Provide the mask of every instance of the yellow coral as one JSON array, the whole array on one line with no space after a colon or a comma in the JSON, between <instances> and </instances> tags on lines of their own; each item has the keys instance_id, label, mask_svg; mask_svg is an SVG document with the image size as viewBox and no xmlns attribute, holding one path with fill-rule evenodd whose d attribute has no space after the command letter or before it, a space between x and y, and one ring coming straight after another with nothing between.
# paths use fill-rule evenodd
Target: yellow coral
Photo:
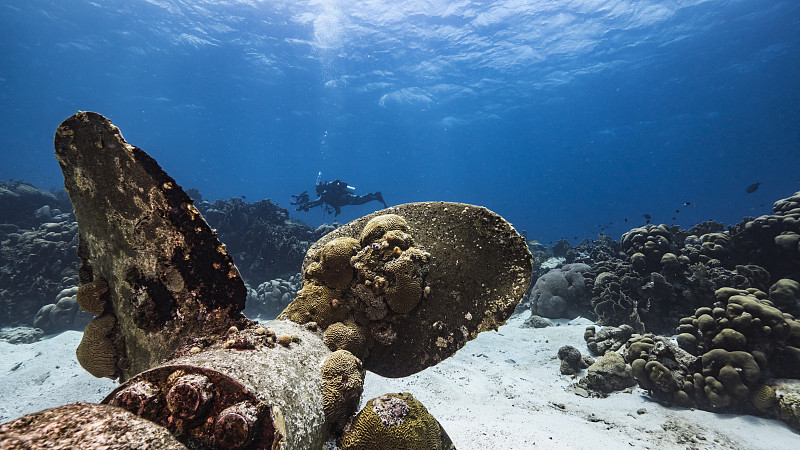
<instances>
[{"instance_id":1,"label":"yellow coral","mask_svg":"<svg viewBox=\"0 0 800 450\"><path fill-rule=\"evenodd\" d=\"M390 283L386 293L386 302L391 309L395 312L403 314L408 313L413 310L422 298L423 289L421 283L414 279L416 265L410 259L404 258L399 258L386 264L386 271L394 277L394 281Z\"/></svg>"},{"instance_id":2,"label":"yellow coral","mask_svg":"<svg viewBox=\"0 0 800 450\"><path fill-rule=\"evenodd\" d=\"M340 446L342 450L368 449L377 450L434 450L443 448L443 431L434 417L430 415L426 408L409 393L384 395L370 400L354 420L351 428L341 439Z\"/></svg>"},{"instance_id":3,"label":"yellow coral","mask_svg":"<svg viewBox=\"0 0 800 450\"><path fill-rule=\"evenodd\" d=\"M334 289L343 290L347 288L353 278L354 272L350 262L351 257L355 255L360 248L358 240L348 237L341 237L332 240L323 246L315 255L315 261L310 264L306 271L306 276L319 280Z\"/></svg>"},{"instance_id":4,"label":"yellow coral","mask_svg":"<svg viewBox=\"0 0 800 450\"><path fill-rule=\"evenodd\" d=\"M360 241L362 246L368 245L383 237L389 231L397 230L402 231L408 231L407 223L403 217L395 214L386 214L372 218L363 228L360 235Z\"/></svg>"},{"instance_id":5,"label":"yellow coral","mask_svg":"<svg viewBox=\"0 0 800 450\"><path fill-rule=\"evenodd\" d=\"M355 323L350 321L345 322L337 322L329 326L325 331L324 342L328 348L332 351L343 349L348 351L359 357L364 358L366 351L366 335L364 329Z\"/></svg>"},{"instance_id":6,"label":"yellow coral","mask_svg":"<svg viewBox=\"0 0 800 450\"><path fill-rule=\"evenodd\" d=\"M84 310L96 315L100 315L104 313L105 299L104 295L108 290L108 285L104 279L100 278L88 283L79 286L76 296L77 304Z\"/></svg>"},{"instance_id":7,"label":"yellow coral","mask_svg":"<svg viewBox=\"0 0 800 450\"><path fill-rule=\"evenodd\" d=\"M323 363L321 370L323 390L323 408L327 421L335 429L341 428L355 411L358 405L363 388L364 372L361 360L346 350L336 350L327 357Z\"/></svg>"},{"instance_id":8,"label":"yellow coral","mask_svg":"<svg viewBox=\"0 0 800 450\"><path fill-rule=\"evenodd\" d=\"M323 328L327 328L330 324L344 320L349 316L349 308L342 303L341 293L315 282L305 281L303 287L294 301L287 306L277 318L290 320L297 323L304 324L310 322L315 322Z\"/></svg>"},{"instance_id":9,"label":"yellow coral","mask_svg":"<svg viewBox=\"0 0 800 450\"><path fill-rule=\"evenodd\" d=\"M76 356L78 361L85 370L94 376L100 378L102 377L115 378L116 370L116 354L113 342L110 337L116 322L115 316L109 314L98 317L89 322L85 328L83 337L76 351Z\"/></svg>"},{"instance_id":10,"label":"yellow coral","mask_svg":"<svg viewBox=\"0 0 800 450\"><path fill-rule=\"evenodd\" d=\"M762 384L758 384L750 391L750 401L754 407L763 412L767 412L772 409L776 402L776 396L774 390L769 386Z\"/></svg>"}]
</instances>

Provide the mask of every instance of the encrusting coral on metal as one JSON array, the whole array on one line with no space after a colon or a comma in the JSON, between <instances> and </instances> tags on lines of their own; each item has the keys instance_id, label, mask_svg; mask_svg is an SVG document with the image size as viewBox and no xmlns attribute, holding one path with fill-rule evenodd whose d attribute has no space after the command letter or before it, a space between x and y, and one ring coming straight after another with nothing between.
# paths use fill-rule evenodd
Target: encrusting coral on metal
<instances>
[{"instance_id":1,"label":"encrusting coral on metal","mask_svg":"<svg viewBox=\"0 0 800 450\"><path fill-rule=\"evenodd\" d=\"M78 351L79 362L92 374L124 381L103 402L125 422L126 411L151 421L157 433L169 433L191 448L254 448L295 449L322 448L326 440L338 439L350 448L360 448L358 442L377 438L355 417L366 369L393 378L412 374L446 359L482 331L495 330L508 319L530 283L532 259L525 240L501 217L484 208L456 203L434 202L399 205L352 222L323 237L308 252L304 264L302 289L277 320L261 325L242 315L247 292L233 260L184 191L145 152L127 143L112 122L97 113L80 112L60 124L55 135L56 153L79 225L80 286L77 303L99 316L90 323ZM410 394L392 395L375 401L405 404L411 413L395 417L396 434L390 429L392 448L454 448L443 429ZM0 428L0 446L12 448L47 446L48 435L39 429L19 433L20 425L34 419L27 415ZM77 436L76 447L90 423L75 423L70 436ZM67 407L70 415L99 405L74 404ZM150 448L176 448L166 441L154 442ZM57 411L46 420L58 421Z\"/></svg>"}]
</instances>

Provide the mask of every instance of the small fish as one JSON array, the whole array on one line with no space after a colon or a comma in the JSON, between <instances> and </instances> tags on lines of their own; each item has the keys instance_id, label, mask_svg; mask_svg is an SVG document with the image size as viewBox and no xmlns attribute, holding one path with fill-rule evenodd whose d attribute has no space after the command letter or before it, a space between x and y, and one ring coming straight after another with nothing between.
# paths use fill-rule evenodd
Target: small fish
<instances>
[{"instance_id":1,"label":"small fish","mask_svg":"<svg viewBox=\"0 0 800 450\"><path fill-rule=\"evenodd\" d=\"M649 214L643 214L643 217L648 220L652 219L651 215Z\"/></svg>"},{"instance_id":2,"label":"small fish","mask_svg":"<svg viewBox=\"0 0 800 450\"><path fill-rule=\"evenodd\" d=\"M757 183L749 185L746 189L746 192L749 194L753 193L758 189L760 184L762 184L761 182L757 182Z\"/></svg>"},{"instance_id":3,"label":"small fish","mask_svg":"<svg viewBox=\"0 0 800 450\"><path fill-rule=\"evenodd\" d=\"M676 219L676 217L672 217L672 220L675 221Z\"/></svg>"},{"instance_id":4,"label":"small fish","mask_svg":"<svg viewBox=\"0 0 800 450\"><path fill-rule=\"evenodd\" d=\"M645 223L650 224L651 221L649 219L645 221L647 222Z\"/></svg>"},{"instance_id":5,"label":"small fish","mask_svg":"<svg viewBox=\"0 0 800 450\"><path fill-rule=\"evenodd\" d=\"M686 202L685 201L684 206L688 206L692 205L692 202Z\"/></svg>"},{"instance_id":6,"label":"small fish","mask_svg":"<svg viewBox=\"0 0 800 450\"><path fill-rule=\"evenodd\" d=\"M680 213L680 211L681 210L677 209L676 208L675 213Z\"/></svg>"},{"instance_id":7,"label":"small fish","mask_svg":"<svg viewBox=\"0 0 800 450\"><path fill-rule=\"evenodd\" d=\"M512 359L508 358L510 359L506 359L505 362L511 364L516 364L516 361Z\"/></svg>"},{"instance_id":8,"label":"small fish","mask_svg":"<svg viewBox=\"0 0 800 450\"><path fill-rule=\"evenodd\" d=\"M532 240L528 242L532 245L540 245L540 242L537 240Z\"/></svg>"},{"instance_id":9,"label":"small fish","mask_svg":"<svg viewBox=\"0 0 800 450\"><path fill-rule=\"evenodd\" d=\"M626 219L625 217L624 222L626 222L627 224L628 220L627 217Z\"/></svg>"}]
</instances>

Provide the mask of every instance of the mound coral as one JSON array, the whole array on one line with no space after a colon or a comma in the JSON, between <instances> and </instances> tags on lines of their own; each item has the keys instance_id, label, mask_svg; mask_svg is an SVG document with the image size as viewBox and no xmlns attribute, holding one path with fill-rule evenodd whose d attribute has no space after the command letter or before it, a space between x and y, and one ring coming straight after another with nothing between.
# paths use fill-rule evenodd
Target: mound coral
<instances>
[{"instance_id":1,"label":"mound coral","mask_svg":"<svg viewBox=\"0 0 800 450\"><path fill-rule=\"evenodd\" d=\"M342 450L385 450L449 450L454 448L450 439L436 420L418 400L408 393L388 394L370 400L356 417L338 444Z\"/></svg>"},{"instance_id":2,"label":"mound coral","mask_svg":"<svg viewBox=\"0 0 800 450\"><path fill-rule=\"evenodd\" d=\"M718 410L773 414L776 403L773 390L769 385L775 377L800 378L800 324L790 315L779 310L763 291L751 288L745 290L723 288L716 291L714 307L699 307L693 316L682 318L677 337L678 349L667 339L659 337L632 337L627 344L626 359L631 362L633 372L641 387L647 389L657 398L688 406Z\"/></svg>"}]
</instances>

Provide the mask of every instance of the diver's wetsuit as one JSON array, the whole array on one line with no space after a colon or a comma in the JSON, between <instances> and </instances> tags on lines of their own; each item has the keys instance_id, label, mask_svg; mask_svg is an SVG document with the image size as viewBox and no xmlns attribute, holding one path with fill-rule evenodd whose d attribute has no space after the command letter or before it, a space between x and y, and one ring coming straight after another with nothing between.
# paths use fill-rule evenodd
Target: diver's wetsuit
<instances>
[{"instance_id":1,"label":"diver's wetsuit","mask_svg":"<svg viewBox=\"0 0 800 450\"><path fill-rule=\"evenodd\" d=\"M353 193L354 189L350 187L344 182L340 180L335 180L331 182L319 183L316 186L316 191L318 198L312 201L309 196L307 190L298 195L292 195L296 199L291 204L297 206L296 210L301 211L307 211L317 206L326 205L326 211L329 206L335 212L335 216L339 215L342 206L351 205L359 205L367 203L371 201L380 201L386 208L387 206L380 192L369 193L364 195L357 195Z\"/></svg>"}]
</instances>

